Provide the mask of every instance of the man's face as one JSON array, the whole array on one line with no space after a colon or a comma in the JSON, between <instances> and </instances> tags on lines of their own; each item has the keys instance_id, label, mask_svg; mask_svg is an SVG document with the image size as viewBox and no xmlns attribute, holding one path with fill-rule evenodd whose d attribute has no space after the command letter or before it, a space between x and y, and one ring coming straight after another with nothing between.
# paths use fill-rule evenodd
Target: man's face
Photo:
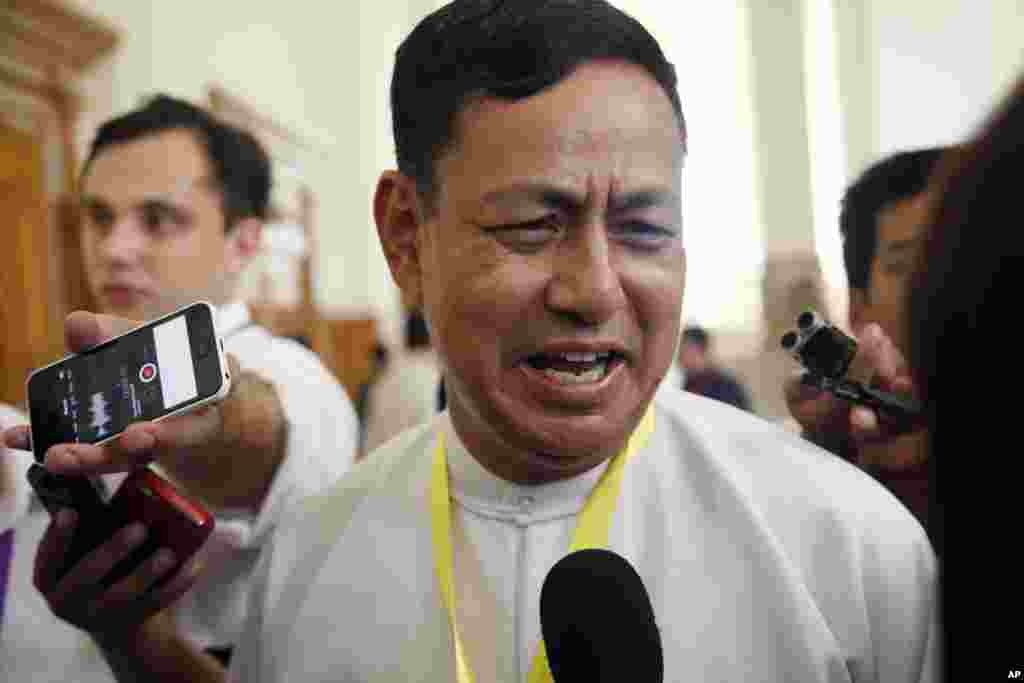
<instances>
[{"instance_id":1,"label":"man's face","mask_svg":"<svg viewBox=\"0 0 1024 683\"><path fill-rule=\"evenodd\" d=\"M82 256L89 288L103 312L140 320L151 319L202 298L221 304L226 294L226 276L238 266L232 258L232 240L225 235L221 196L213 185L211 171L203 151L190 131L171 130L108 147L95 158L82 181Z\"/></svg>"},{"instance_id":2,"label":"man's face","mask_svg":"<svg viewBox=\"0 0 1024 683\"><path fill-rule=\"evenodd\" d=\"M903 331L908 281L915 267L930 205L930 193L924 192L907 199L895 202L885 207L879 212L877 222L877 248L871 267L868 291L859 295L854 307L855 328L873 322L878 323L900 351L906 349Z\"/></svg>"},{"instance_id":3,"label":"man's face","mask_svg":"<svg viewBox=\"0 0 1024 683\"><path fill-rule=\"evenodd\" d=\"M424 304L438 349L444 359L452 420L469 449L492 471L513 481L540 483L584 472L620 450L637 424L672 359L678 334L684 281L684 259L680 205L682 150L680 131L670 101L658 84L639 68L621 63L590 63L542 93L514 102L488 99L468 105L459 118L457 144L437 164L439 187L435 210L416 228L414 268L394 271L404 289Z\"/></svg>"}]
</instances>

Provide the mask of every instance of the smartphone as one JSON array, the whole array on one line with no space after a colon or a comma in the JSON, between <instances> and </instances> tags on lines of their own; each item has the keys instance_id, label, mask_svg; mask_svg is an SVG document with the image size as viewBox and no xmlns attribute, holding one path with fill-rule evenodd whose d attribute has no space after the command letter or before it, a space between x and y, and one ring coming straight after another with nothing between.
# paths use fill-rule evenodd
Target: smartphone
<instances>
[{"instance_id":1,"label":"smartphone","mask_svg":"<svg viewBox=\"0 0 1024 683\"><path fill-rule=\"evenodd\" d=\"M32 373L26 383L33 453L37 461L42 462L48 449L59 443L80 443L101 444L116 437L132 423L139 421L158 421L224 399L230 388L230 378L222 341L217 333L213 306L200 301L78 354L74 354Z\"/></svg>"},{"instance_id":2,"label":"smartphone","mask_svg":"<svg viewBox=\"0 0 1024 683\"><path fill-rule=\"evenodd\" d=\"M170 483L146 467L131 472L111 498L100 480L51 473L38 463L29 468L28 479L49 512L54 515L62 508L74 508L78 514L79 521L59 572L62 576L87 554L107 541L122 528L138 520L146 525L148 532L146 540L102 579L102 585L112 585L129 574L161 548L168 548L174 552L178 566L200 549L215 528L215 519L203 506L186 498Z\"/></svg>"},{"instance_id":3,"label":"smartphone","mask_svg":"<svg viewBox=\"0 0 1024 683\"><path fill-rule=\"evenodd\" d=\"M221 338L217 334L213 306L200 301L85 351L33 372L27 382L31 440L35 459L41 464L49 447L61 443L102 444L116 437L135 421L157 421L219 401L228 394L231 380ZM108 576L103 583L113 583L162 546L171 548L181 563L195 553L213 530L213 518L202 506L184 497L171 484L146 467L131 473L111 498L100 480L55 474L38 464L31 467L27 478L51 514L65 506L77 510L80 520L62 571L70 569L82 556L109 539L119 529L137 520L149 528L148 540Z\"/></svg>"}]
</instances>

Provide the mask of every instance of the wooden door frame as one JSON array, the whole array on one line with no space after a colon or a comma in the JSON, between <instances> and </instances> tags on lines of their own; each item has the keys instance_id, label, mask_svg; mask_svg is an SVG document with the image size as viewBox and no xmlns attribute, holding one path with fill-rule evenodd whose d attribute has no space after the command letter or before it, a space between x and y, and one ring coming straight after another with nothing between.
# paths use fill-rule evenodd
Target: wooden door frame
<instances>
[{"instance_id":1,"label":"wooden door frame","mask_svg":"<svg viewBox=\"0 0 1024 683\"><path fill-rule=\"evenodd\" d=\"M80 260L78 221L75 197L78 168L76 133L80 110L80 98L74 85L75 80L112 53L120 42L120 32L99 19L71 9L54 0L0 0L0 88L15 95L15 108L20 109L17 99L32 101L36 112L17 111L36 117L40 107L56 120L57 140L43 139L42 144L56 143L60 151L60 170L59 187L46 187L47 196L54 198L48 208L48 221L53 230L53 269L56 291L49 292L57 328L64 313L77 308L91 308ZM54 333L62 337L59 328Z\"/></svg>"}]
</instances>

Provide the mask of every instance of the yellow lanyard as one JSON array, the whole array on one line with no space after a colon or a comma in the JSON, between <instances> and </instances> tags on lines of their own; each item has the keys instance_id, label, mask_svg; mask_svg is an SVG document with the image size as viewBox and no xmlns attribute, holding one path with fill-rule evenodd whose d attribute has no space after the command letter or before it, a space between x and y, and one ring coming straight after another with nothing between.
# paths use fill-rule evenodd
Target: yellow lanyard
<instances>
[{"instance_id":1,"label":"yellow lanyard","mask_svg":"<svg viewBox=\"0 0 1024 683\"><path fill-rule=\"evenodd\" d=\"M453 554L451 512L446 454L443 433L439 431L432 469L431 500L432 531L436 570L445 607L448 612L455 652L457 683L474 683L474 677L462 645L457 624L456 601L453 578ZM608 534L619 491L625 461L644 446L654 429L654 412L651 406L647 411L622 452L614 457L581 511L579 520L569 552L590 548L599 548L607 545ZM542 639L531 667L530 683L554 683Z\"/></svg>"}]
</instances>

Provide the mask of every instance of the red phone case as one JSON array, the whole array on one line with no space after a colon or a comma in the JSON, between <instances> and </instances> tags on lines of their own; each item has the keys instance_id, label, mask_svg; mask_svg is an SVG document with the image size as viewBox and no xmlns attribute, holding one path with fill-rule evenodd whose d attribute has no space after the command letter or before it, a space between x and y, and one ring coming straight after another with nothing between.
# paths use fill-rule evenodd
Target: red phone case
<instances>
[{"instance_id":1,"label":"red phone case","mask_svg":"<svg viewBox=\"0 0 1024 683\"><path fill-rule=\"evenodd\" d=\"M173 550L178 568L198 551L213 531L215 524L213 516L199 504L186 498L170 483L148 468L143 468L133 472L127 477L109 502L109 513L119 528L137 521L145 525L148 531L146 541L124 562L118 566L116 574L125 575L161 548ZM115 576L110 579L115 582L120 576Z\"/></svg>"}]
</instances>

